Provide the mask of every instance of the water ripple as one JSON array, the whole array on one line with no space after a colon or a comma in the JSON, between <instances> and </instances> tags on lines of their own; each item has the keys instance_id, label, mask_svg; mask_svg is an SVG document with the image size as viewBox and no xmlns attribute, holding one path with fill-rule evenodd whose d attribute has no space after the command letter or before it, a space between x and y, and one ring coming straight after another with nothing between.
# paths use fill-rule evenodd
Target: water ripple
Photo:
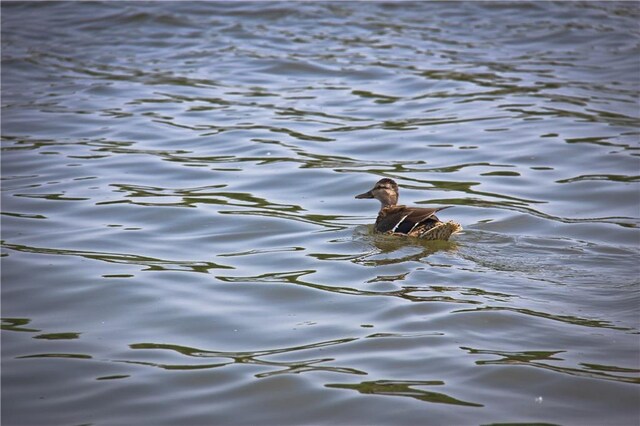
<instances>
[{"instance_id":1,"label":"water ripple","mask_svg":"<svg viewBox=\"0 0 640 426\"><path fill-rule=\"evenodd\" d=\"M640 202L639 97L640 9L632 2L401 2L304 2L300 3L202 2L2 2L2 363L2 417L11 424L273 424L332 423L427 424L570 423L630 424L637 420ZM445 216L466 228L447 243L377 236L372 230L379 204L352 198L383 177L397 180L403 205L454 206Z\"/></svg>"}]
</instances>

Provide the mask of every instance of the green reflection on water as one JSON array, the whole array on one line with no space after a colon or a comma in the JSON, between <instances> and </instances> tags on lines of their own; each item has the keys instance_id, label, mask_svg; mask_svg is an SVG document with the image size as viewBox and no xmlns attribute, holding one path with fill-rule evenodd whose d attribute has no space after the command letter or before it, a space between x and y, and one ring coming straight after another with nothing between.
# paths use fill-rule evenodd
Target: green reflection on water
<instances>
[{"instance_id":1,"label":"green reflection on water","mask_svg":"<svg viewBox=\"0 0 640 426\"><path fill-rule=\"evenodd\" d=\"M82 359L93 359L93 357L89 355L83 354L61 353L46 353L44 354L39 354L20 356L16 357L16 359L44 358L61 358Z\"/></svg>"},{"instance_id":2,"label":"green reflection on water","mask_svg":"<svg viewBox=\"0 0 640 426\"><path fill-rule=\"evenodd\" d=\"M523 308L503 307L497 307L487 306L470 309L463 309L452 312L454 313L473 312L496 311L509 311L552 320L575 325L587 327L603 328L616 330L629 331L633 331L633 328L620 327L612 325L611 323L607 321L590 319L566 315L555 315Z\"/></svg>"},{"instance_id":3,"label":"green reflection on water","mask_svg":"<svg viewBox=\"0 0 640 426\"><path fill-rule=\"evenodd\" d=\"M0 212L0 214L12 217L24 218L35 219L47 219L47 217L43 215L39 214L20 213L8 212Z\"/></svg>"},{"instance_id":4,"label":"green reflection on water","mask_svg":"<svg viewBox=\"0 0 640 426\"><path fill-rule=\"evenodd\" d=\"M322 226L330 230L344 229L348 225L341 225L334 222L347 219L347 216L333 215L322 215L310 213L304 213L305 209L298 205L274 203L264 198L258 197L250 193L215 191L227 185L219 185L191 188L166 188L124 184L114 184L110 185L117 188L116 192L123 192L127 194L121 199L97 202L96 205L126 204L161 207L165 206L180 207L196 207L200 204L241 207L246 210L223 210L218 212L222 214L265 216L290 220Z\"/></svg>"},{"instance_id":5,"label":"green reflection on water","mask_svg":"<svg viewBox=\"0 0 640 426\"><path fill-rule=\"evenodd\" d=\"M33 320L26 318L1 318L2 324L0 325L0 329L9 331L28 332L39 332L42 330L22 327L29 324Z\"/></svg>"},{"instance_id":6,"label":"green reflection on water","mask_svg":"<svg viewBox=\"0 0 640 426\"><path fill-rule=\"evenodd\" d=\"M369 394L395 396L408 397L427 402L457 405L473 407L483 407L483 405L475 403L459 400L442 393L431 392L419 389L414 389L413 386L433 386L444 385L444 381L407 381L380 380L376 381L369 381L353 384L326 384L325 386L330 388L347 389L355 390L363 394Z\"/></svg>"},{"instance_id":7,"label":"green reflection on water","mask_svg":"<svg viewBox=\"0 0 640 426\"><path fill-rule=\"evenodd\" d=\"M571 183L581 181L587 181L602 180L616 182L623 182L627 183L640 181L640 176L613 175L611 174L591 174L587 175L583 175L567 179L556 180L557 183Z\"/></svg>"},{"instance_id":8,"label":"green reflection on water","mask_svg":"<svg viewBox=\"0 0 640 426\"><path fill-rule=\"evenodd\" d=\"M96 378L96 380L114 380L128 378L131 376L129 375L113 375L109 376L104 376Z\"/></svg>"},{"instance_id":9,"label":"green reflection on water","mask_svg":"<svg viewBox=\"0 0 640 426\"><path fill-rule=\"evenodd\" d=\"M512 177L516 177L521 176L521 174L517 172L507 171L495 171L491 172L488 172L479 174L482 176L497 176Z\"/></svg>"},{"instance_id":10,"label":"green reflection on water","mask_svg":"<svg viewBox=\"0 0 640 426\"><path fill-rule=\"evenodd\" d=\"M67 332L65 333L54 333L42 334L32 337L35 339L58 340L66 340L77 339L79 338L81 333L75 332Z\"/></svg>"},{"instance_id":11,"label":"green reflection on water","mask_svg":"<svg viewBox=\"0 0 640 426\"><path fill-rule=\"evenodd\" d=\"M283 374L297 374L310 371L324 371L349 374L366 375L366 372L352 368L321 365L335 360L334 358L326 358L289 361L269 361L262 358L279 354L309 350L348 343L359 339L356 338L346 338L304 345L266 350L236 352L204 350L185 346L166 344L145 343L131 344L130 348L136 350L167 350L176 352L190 358L204 359L215 358L225 358L229 361L216 363L202 364L163 364L145 361L138 361L122 360L117 362L151 366L169 370L183 370L206 369L221 367L232 364L248 364L281 368L277 370L256 374L255 377L260 378Z\"/></svg>"},{"instance_id":12,"label":"green reflection on water","mask_svg":"<svg viewBox=\"0 0 640 426\"><path fill-rule=\"evenodd\" d=\"M250 193L228 192L213 191L213 189L217 189L225 187L227 185L220 185L192 188L176 188L178 189L124 184L112 184L111 186L118 188L117 192L123 192L128 193L125 198L166 197L175 197L182 201L172 204L187 206L194 206L199 203L206 204L216 204L236 206L247 206L284 211L296 212L305 210L297 205L290 205L273 203L263 198L257 197ZM153 205L156 203L135 202L132 204L149 205Z\"/></svg>"},{"instance_id":13,"label":"green reflection on water","mask_svg":"<svg viewBox=\"0 0 640 426\"><path fill-rule=\"evenodd\" d=\"M145 270L156 271L181 271L207 273L213 269L235 269L233 267L206 261L177 261L160 259L151 257L120 253L85 251L45 248L7 243L3 241L0 243L2 247L21 252L52 255L78 256L80 257L112 263L137 265L146 266Z\"/></svg>"},{"instance_id":14,"label":"green reflection on water","mask_svg":"<svg viewBox=\"0 0 640 426\"><path fill-rule=\"evenodd\" d=\"M444 290L436 286L405 286L396 290L388 291L376 291L366 290L343 286L334 286L323 284L313 283L300 278L317 272L314 270L302 270L300 271L295 271L268 273L252 276L215 276L221 281L234 283L284 283L293 284L333 293L364 296L384 296L397 297L414 302L444 302L466 304L480 304L483 302L438 294L422 295L413 293L441 293L448 290Z\"/></svg>"},{"instance_id":15,"label":"green reflection on water","mask_svg":"<svg viewBox=\"0 0 640 426\"><path fill-rule=\"evenodd\" d=\"M385 104L389 103L393 103L401 99L400 97L380 94L374 93L369 91L359 90L352 90L351 94L365 98L370 98L375 99L375 103Z\"/></svg>"},{"instance_id":16,"label":"green reflection on water","mask_svg":"<svg viewBox=\"0 0 640 426\"><path fill-rule=\"evenodd\" d=\"M515 352L484 350L467 347L459 348L466 351L470 354L481 354L494 355L502 358L494 360L484 360L476 361L476 365L517 365L530 366L565 374L576 376L630 383L640 384L640 377L638 377L640 370L613 366L606 366L595 364L580 363L585 368L563 367L550 364L549 361L564 361L563 359L554 356L567 351L529 351ZM629 375L610 374L616 372ZM636 376L636 377L629 377L630 373Z\"/></svg>"},{"instance_id":17,"label":"green reflection on water","mask_svg":"<svg viewBox=\"0 0 640 426\"><path fill-rule=\"evenodd\" d=\"M222 257L232 257L252 255L259 254L271 253L282 252L287 252L304 251L305 249L304 247L300 247L294 246L296 247L287 247L267 249L253 249L245 251L233 253L218 254L217 256Z\"/></svg>"},{"instance_id":18,"label":"green reflection on water","mask_svg":"<svg viewBox=\"0 0 640 426\"><path fill-rule=\"evenodd\" d=\"M91 198L81 197L65 197L63 192L59 193L37 194L13 194L14 196L19 197L40 199L44 199L58 201L83 201L88 200Z\"/></svg>"},{"instance_id":19,"label":"green reflection on water","mask_svg":"<svg viewBox=\"0 0 640 426\"><path fill-rule=\"evenodd\" d=\"M581 365L588 369L599 371L617 372L624 373L640 373L640 369L636 369L626 368L614 366L610 366L598 364L586 363L581 363Z\"/></svg>"}]
</instances>

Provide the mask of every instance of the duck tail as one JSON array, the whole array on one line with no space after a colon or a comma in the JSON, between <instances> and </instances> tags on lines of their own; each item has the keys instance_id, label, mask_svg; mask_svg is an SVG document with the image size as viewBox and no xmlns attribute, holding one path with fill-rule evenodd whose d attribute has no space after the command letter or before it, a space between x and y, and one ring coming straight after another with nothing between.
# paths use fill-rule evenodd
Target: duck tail
<instances>
[{"instance_id":1,"label":"duck tail","mask_svg":"<svg viewBox=\"0 0 640 426\"><path fill-rule=\"evenodd\" d=\"M463 229L461 225L453 221L449 221L445 222L441 222L424 232L418 237L426 240L448 240L452 234L462 231Z\"/></svg>"}]
</instances>

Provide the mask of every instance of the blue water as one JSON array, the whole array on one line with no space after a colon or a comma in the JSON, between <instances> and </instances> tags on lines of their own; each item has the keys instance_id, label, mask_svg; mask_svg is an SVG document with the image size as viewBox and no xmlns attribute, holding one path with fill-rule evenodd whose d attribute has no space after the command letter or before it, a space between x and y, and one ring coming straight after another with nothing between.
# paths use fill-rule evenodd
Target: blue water
<instances>
[{"instance_id":1,"label":"blue water","mask_svg":"<svg viewBox=\"0 0 640 426\"><path fill-rule=\"evenodd\" d=\"M640 419L640 139L640 6L633 2L398 2L90 2L2 2L2 422L7 425L324 425L482 425L506 423L573 425L636 425ZM453 205L439 217L461 223L465 230L447 242L425 242L373 234L378 202L353 199L384 176L399 182L401 203L426 207Z\"/></svg>"}]
</instances>

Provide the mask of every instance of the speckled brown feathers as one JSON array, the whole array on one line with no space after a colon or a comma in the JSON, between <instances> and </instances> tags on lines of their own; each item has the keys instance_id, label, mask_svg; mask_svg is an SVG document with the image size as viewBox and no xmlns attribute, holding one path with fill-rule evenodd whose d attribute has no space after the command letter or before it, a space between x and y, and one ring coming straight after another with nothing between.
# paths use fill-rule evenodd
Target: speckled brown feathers
<instances>
[{"instance_id":1,"label":"speckled brown feathers","mask_svg":"<svg viewBox=\"0 0 640 426\"><path fill-rule=\"evenodd\" d=\"M428 208L409 207L401 205L396 205L399 193L397 184L391 179L386 178L377 182L373 189L355 197L358 198L375 198L381 202L381 208L374 226L375 232L397 235L407 236L430 240L448 240L452 234L461 231L462 227L454 221L442 222L434 214L450 207Z\"/></svg>"}]
</instances>

